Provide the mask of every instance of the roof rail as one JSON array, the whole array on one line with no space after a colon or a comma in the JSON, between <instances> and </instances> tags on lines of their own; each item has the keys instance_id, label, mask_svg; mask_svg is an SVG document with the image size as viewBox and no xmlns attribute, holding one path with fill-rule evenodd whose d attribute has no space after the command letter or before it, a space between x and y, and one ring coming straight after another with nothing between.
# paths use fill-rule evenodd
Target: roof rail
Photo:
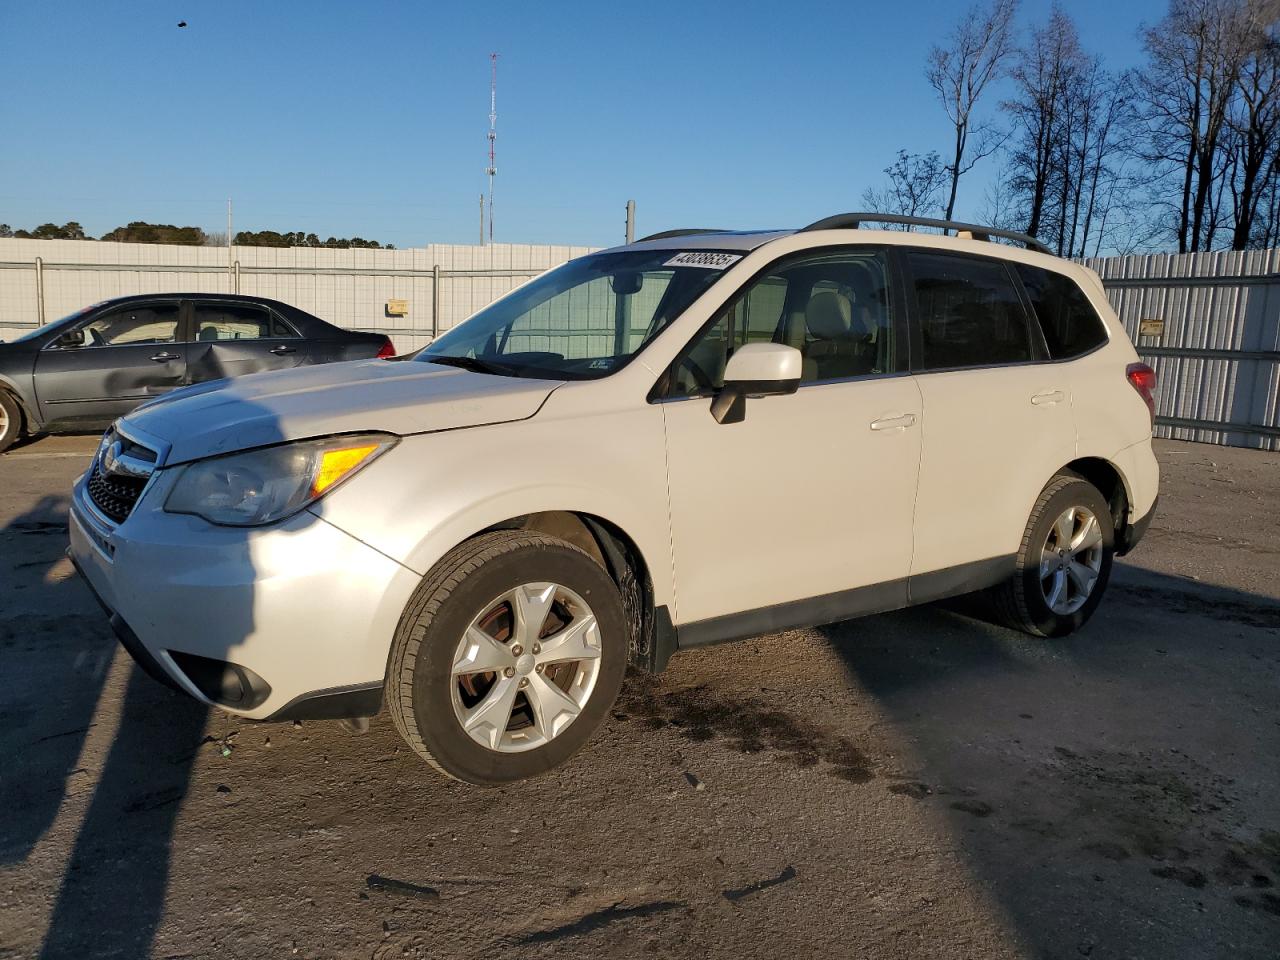
<instances>
[{"instance_id":1,"label":"roof rail","mask_svg":"<svg viewBox=\"0 0 1280 960\"><path fill-rule=\"evenodd\" d=\"M987 240L997 237L1025 244L1028 249L1052 255L1054 251L1030 235L986 226L947 220L901 215L866 212L856 212L835 215L822 219L802 228L799 232L832 229L856 229L863 223L880 223L930 227L944 230L954 230L957 234L968 233L972 239Z\"/></svg>"},{"instance_id":2,"label":"roof rail","mask_svg":"<svg viewBox=\"0 0 1280 960\"><path fill-rule=\"evenodd\" d=\"M643 237L633 242L639 243L654 240L666 239L684 236L707 234L727 233L731 231L725 229L707 228L695 228L691 229L677 229L660 232Z\"/></svg>"}]
</instances>

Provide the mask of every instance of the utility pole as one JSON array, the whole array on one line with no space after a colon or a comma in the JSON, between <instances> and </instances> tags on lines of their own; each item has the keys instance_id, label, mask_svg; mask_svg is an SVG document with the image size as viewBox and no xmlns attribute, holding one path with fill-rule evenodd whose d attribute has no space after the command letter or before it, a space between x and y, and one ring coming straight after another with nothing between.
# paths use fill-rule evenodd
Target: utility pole
<instances>
[{"instance_id":1,"label":"utility pole","mask_svg":"<svg viewBox=\"0 0 1280 960\"><path fill-rule=\"evenodd\" d=\"M489 179L489 226L488 239L491 244L494 238L494 183L496 172L495 150L496 132L496 65L498 56L496 52L490 54L491 66L491 104L489 116L490 125L488 135L489 148L488 155L489 162L486 172Z\"/></svg>"},{"instance_id":2,"label":"utility pole","mask_svg":"<svg viewBox=\"0 0 1280 960\"><path fill-rule=\"evenodd\" d=\"M628 200L626 204L625 239L626 244L631 244L634 240L635 214L635 200Z\"/></svg>"},{"instance_id":3,"label":"utility pole","mask_svg":"<svg viewBox=\"0 0 1280 960\"><path fill-rule=\"evenodd\" d=\"M229 291L235 293L234 276L234 262L232 246L233 240L233 232L232 199L228 197L227 204L227 256Z\"/></svg>"}]
</instances>

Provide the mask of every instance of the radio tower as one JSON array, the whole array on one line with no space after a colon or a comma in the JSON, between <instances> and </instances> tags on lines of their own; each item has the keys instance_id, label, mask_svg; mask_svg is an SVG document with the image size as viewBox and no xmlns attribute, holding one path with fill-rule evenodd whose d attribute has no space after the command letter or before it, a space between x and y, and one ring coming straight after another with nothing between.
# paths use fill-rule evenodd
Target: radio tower
<instances>
[{"instance_id":1,"label":"radio tower","mask_svg":"<svg viewBox=\"0 0 1280 960\"><path fill-rule=\"evenodd\" d=\"M488 132L489 152L489 163L486 170L489 180L489 242L493 243L494 231L493 223L494 217L494 180L496 173L495 152L496 130L496 65L498 57L498 53L492 53L490 57L491 63L491 104L489 116L490 127Z\"/></svg>"}]
</instances>

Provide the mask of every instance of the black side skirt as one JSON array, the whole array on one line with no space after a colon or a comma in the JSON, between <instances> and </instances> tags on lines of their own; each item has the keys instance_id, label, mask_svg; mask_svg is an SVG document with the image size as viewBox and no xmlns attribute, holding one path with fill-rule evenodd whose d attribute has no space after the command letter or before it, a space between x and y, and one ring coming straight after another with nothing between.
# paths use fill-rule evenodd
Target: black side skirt
<instances>
[{"instance_id":1,"label":"black side skirt","mask_svg":"<svg viewBox=\"0 0 1280 960\"><path fill-rule=\"evenodd\" d=\"M1011 555L992 558L915 576L681 625L676 628L678 649L686 649L757 636L782 630L804 628L893 610L972 592L999 584L1015 573L1015 558Z\"/></svg>"}]
</instances>

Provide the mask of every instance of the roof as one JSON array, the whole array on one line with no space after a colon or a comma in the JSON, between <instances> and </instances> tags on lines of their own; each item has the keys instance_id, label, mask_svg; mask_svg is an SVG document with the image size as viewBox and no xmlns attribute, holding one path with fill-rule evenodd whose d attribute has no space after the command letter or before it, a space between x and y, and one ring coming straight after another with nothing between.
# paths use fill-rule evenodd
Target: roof
<instances>
[{"instance_id":1,"label":"roof","mask_svg":"<svg viewBox=\"0 0 1280 960\"><path fill-rule=\"evenodd\" d=\"M691 250L707 249L751 251L770 241L797 232L789 230L717 231L640 241L627 245L614 247L600 252L606 253L624 250L657 250L668 249Z\"/></svg>"}]
</instances>

